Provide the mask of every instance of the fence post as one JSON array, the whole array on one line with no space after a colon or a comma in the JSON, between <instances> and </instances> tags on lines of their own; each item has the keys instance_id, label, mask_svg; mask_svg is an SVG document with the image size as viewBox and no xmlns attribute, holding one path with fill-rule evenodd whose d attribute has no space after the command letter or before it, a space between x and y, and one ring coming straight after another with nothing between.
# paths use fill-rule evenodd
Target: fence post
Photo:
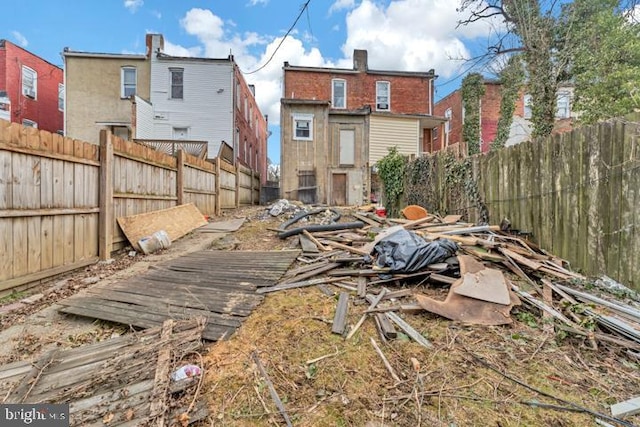
<instances>
[{"instance_id":1,"label":"fence post","mask_svg":"<svg viewBox=\"0 0 640 427\"><path fill-rule=\"evenodd\" d=\"M185 179L184 175L185 171L184 165L185 161L185 157L184 152L181 148L177 152L177 171L176 188L177 204L178 206L184 204L184 189Z\"/></svg>"},{"instance_id":2,"label":"fence post","mask_svg":"<svg viewBox=\"0 0 640 427\"><path fill-rule=\"evenodd\" d=\"M99 246L98 250L100 260L106 260L110 258L112 247L114 222L113 205L113 155L112 134L105 130L101 130L100 135L100 169L99 192L99 219L98 238Z\"/></svg>"},{"instance_id":3,"label":"fence post","mask_svg":"<svg viewBox=\"0 0 640 427\"><path fill-rule=\"evenodd\" d=\"M215 164L216 181L215 190L215 214L219 216L221 213L221 172L220 157L216 157Z\"/></svg>"}]
</instances>

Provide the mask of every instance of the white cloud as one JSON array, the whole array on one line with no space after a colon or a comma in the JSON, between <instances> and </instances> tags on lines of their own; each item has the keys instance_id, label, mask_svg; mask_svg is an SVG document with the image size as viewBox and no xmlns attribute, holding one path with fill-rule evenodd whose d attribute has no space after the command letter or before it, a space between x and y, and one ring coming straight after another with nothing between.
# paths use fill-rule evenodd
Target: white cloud
<instances>
[{"instance_id":1,"label":"white cloud","mask_svg":"<svg viewBox=\"0 0 640 427\"><path fill-rule=\"evenodd\" d=\"M362 0L357 4L352 0L336 0L331 6L331 10L352 9L347 13L345 25L345 40L341 48L344 57L333 61L323 56L320 50L309 46L316 43L308 39L308 35L293 31L284 41L272 59L268 60L282 40L282 36L274 38L253 32L240 33L233 22L225 21L208 9L194 8L188 11L180 21L185 32L196 37L201 47L184 47L165 42L165 52L179 56L199 56L223 58L232 53L248 83L255 85L257 101L263 114L268 114L270 124L279 124L280 99L282 95L282 68L284 61L301 66L353 68L352 54L354 49L368 49L370 68L385 70L427 71L433 68L445 80L458 72L463 62L450 59L454 57L470 57L470 51L464 44L479 37L486 38L493 30L492 24L480 23L457 29L456 25L461 18L456 9L458 2L449 0L393 0L386 6L377 0ZM266 64L256 73L248 73ZM254 5L263 0L253 0Z\"/></svg>"},{"instance_id":2,"label":"white cloud","mask_svg":"<svg viewBox=\"0 0 640 427\"><path fill-rule=\"evenodd\" d=\"M636 24L640 23L640 4L638 5L637 5L632 9L627 10L625 13L626 18L629 23Z\"/></svg>"},{"instance_id":3,"label":"white cloud","mask_svg":"<svg viewBox=\"0 0 640 427\"><path fill-rule=\"evenodd\" d=\"M355 5L355 0L336 0L331 6L329 9L329 14L331 14L338 11L346 9L350 9L354 7Z\"/></svg>"},{"instance_id":4,"label":"white cloud","mask_svg":"<svg viewBox=\"0 0 640 427\"><path fill-rule=\"evenodd\" d=\"M151 15L158 19L161 19L162 17L162 13L160 11L156 10L153 10L149 13L151 13Z\"/></svg>"},{"instance_id":5,"label":"white cloud","mask_svg":"<svg viewBox=\"0 0 640 427\"><path fill-rule=\"evenodd\" d=\"M456 26L461 17L456 10L457 2L446 0L401 0L393 1L386 7L371 0L363 0L358 6L347 14L346 22L347 28L347 38L341 49L346 58L350 58L354 49L366 49L369 53L369 68L414 71L426 71L433 68L437 74L445 77L450 76L458 70L461 62L451 58L467 58L471 55L464 43L463 38L471 39L489 35L492 30L491 25L480 23L456 29ZM340 62L346 66L350 66L350 59Z\"/></svg>"},{"instance_id":6,"label":"white cloud","mask_svg":"<svg viewBox=\"0 0 640 427\"><path fill-rule=\"evenodd\" d=\"M268 0L249 0L249 5L251 6L255 6L260 4L265 5L270 1Z\"/></svg>"},{"instance_id":7,"label":"white cloud","mask_svg":"<svg viewBox=\"0 0 640 427\"><path fill-rule=\"evenodd\" d=\"M28 45L28 41L24 35L17 31L12 31L11 33L13 37L19 45L23 47L27 47Z\"/></svg>"},{"instance_id":8,"label":"white cloud","mask_svg":"<svg viewBox=\"0 0 640 427\"><path fill-rule=\"evenodd\" d=\"M139 8L143 6L144 2L144 0L124 0L124 7L128 9L131 13L135 13Z\"/></svg>"}]
</instances>

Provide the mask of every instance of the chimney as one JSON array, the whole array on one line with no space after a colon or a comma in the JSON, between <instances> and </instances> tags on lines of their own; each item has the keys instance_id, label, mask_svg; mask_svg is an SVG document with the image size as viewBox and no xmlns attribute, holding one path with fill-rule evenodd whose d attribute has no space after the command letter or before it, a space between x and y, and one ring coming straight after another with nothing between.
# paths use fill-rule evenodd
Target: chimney
<instances>
[{"instance_id":1,"label":"chimney","mask_svg":"<svg viewBox=\"0 0 640 427\"><path fill-rule=\"evenodd\" d=\"M354 49L353 59L354 63L354 70L361 71L368 71L368 55L367 50Z\"/></svg>"},{"instance_id":2,"label":"chimney","mask_svg":"<svg viewBox=\"0 0 640 427\"><path fill-rule=\"evenodd\" d=\"M160 52L164 51L164 39L162 34L157 34L147 33L146 36L147 58L151 58L151 55Z\"/></svg>"}]
</instances>

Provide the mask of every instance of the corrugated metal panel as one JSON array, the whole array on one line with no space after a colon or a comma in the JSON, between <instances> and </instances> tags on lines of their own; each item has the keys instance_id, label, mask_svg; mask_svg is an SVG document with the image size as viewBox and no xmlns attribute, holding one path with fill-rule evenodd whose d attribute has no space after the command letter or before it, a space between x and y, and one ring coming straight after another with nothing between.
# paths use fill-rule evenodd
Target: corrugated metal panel
<instances>
[{"instance_id":1,"label":"corrugated metal panel","mask_svg":"<svg viewBox=\"0 0 640 427\"><path fill-rule=\"evenodd\" d=\"M137 96L135 97L136 105L136 134L134 137L137 139L149 139L153 138L153 106L141 98Z\"/></svg>"},{"instance_id":2,"label":"corrugated metal panel","mask_svg":"<svg viewBox=\"0 0 640 427\"><path fill-rule=\"evenodd\" d=\"M193 61L176 59L166 60L153 59L151 67L151 99L154 109L154 139L171 139L173 135L173 128L188 128L188 138L194 140L207 140L209 157L216 157L222 140L232 145L234 140L233 109L233 68L231 62ZM170 68L184 68L183 99L170 99Z\"/></svg>"},{"instance_id":3,"label":"corrugated metal panel","mask_svg":"<svg viewBox=\"0 0 640 427\"><path fill-rule=\"evenodd\" d=\"M369 152L369 163L372 165L379 160L388 154L388 148L396 146L401 154L410 155L418 154L419 150L419 138L420 128L418 119L410 118L380 116L372 115L370 119Z\"/></svg>"}]
</instances>

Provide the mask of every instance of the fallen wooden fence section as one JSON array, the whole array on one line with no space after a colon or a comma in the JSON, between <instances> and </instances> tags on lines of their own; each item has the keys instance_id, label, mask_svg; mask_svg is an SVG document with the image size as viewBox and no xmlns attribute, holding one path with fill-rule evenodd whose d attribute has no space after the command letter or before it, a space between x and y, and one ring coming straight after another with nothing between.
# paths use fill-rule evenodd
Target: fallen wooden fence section
<instances>
[{"instance_id":1,"label":"fallen wooden fence section","mask_svg":"<svg viewBox=\"0 0 640 427\"><path fill-rule=\"evenodd\" d=\"M88 290L86 295L74 297L61 301L61 312L100 319L145 328L156 327L169 318L181 319L196 316L203 316L208 320L203 333L203 338L214 341L229 337L261 301L264 297L256 292L258 288L271 286L278 281L298 255L298 251L218 251L206 250L193 253L159 265L142 275L114 284L99 286Z\"/></svg>"},{"instance_id":2,"label":"fallen wooden fence section","mask_svg":"<svg viewBox=\"0 0 640 427\"><path fill-rule=\"evenodd\" d=\"M171 381L170 374L178 368L185 356L202 348L201 335L206 322L202 317L183 321L168 320L158 327L67 350L49 352L33 363L25 361L14 363L0 367L0 395L4 396L3 403L69 403L70 426L141 425L168 425L178 417L189 420L189 424L202 419L207 416L207 410L203 403L197 404L190 412L186 407L193 399L198 378L189 378L179 381ZM158 357L168 351L172 357ZM186 395L187 399L180 399L178 394ZM189 417L179 416L187 412ZM158 408L153 414L151 407Z\"/></svg>"}]
</instances>

